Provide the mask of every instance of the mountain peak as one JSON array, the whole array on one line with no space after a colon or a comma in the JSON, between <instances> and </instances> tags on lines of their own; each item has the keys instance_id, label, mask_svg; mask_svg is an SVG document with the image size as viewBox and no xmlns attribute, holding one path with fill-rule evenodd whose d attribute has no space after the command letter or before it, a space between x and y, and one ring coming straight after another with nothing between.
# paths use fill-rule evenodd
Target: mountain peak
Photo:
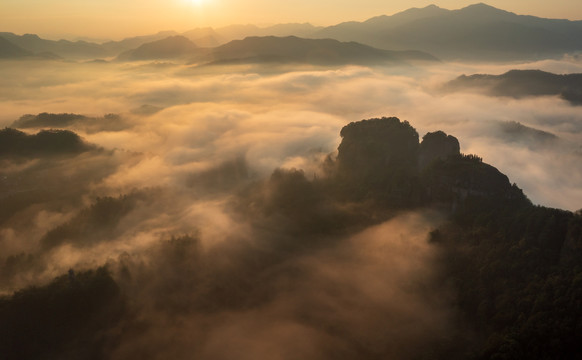
<instances>
[{"instance_id":1,"label":"mountain peak","mask_svg":"<svg viewBox=\"0 0 582 360\"><path fill-rule=\"evenodd\" d=\"M196 44L189 39L182 35L173 35L166 38L143 44L137 49L152 49L159 48L160 50L173 51L179 49L188 49L197 48Z\"/></svg>"},{"instance_id":2,"label":"mountain peak","mask_svg":"<svg viewBox=\"0 0 582 360\"><path fill-rule=\"evenodd\" d=\"M489 8L496 9L496 8L485 3L481 2L480 3L476 3L471 5L469 5L465 8Z\"/></svg>"},{"instance_id":3,"label":"mountain peak","mask_svg":"<svg viewBox=\"0 0 582 360\"><path fill-rule=\"evenodd\" d=\"M485 3L477 3L465 7L457 11L465 12L466 13L468 12L473 13L480 12L478 13L499 14L511 14L510 12L500 9L496 8Z\"/></svg>"},{"instance_id":4,"label":"mountain peak","mask_svg":"<svg viewBox=\"0 0 582 360\"><path fill-rule=\"evenodd\" d=\"M437 6L432 4L422 8L416 8L414 7L394 14L390 16L384 15L379 16L368 19L363 23L370 24L379 24L386 26L394 27L405 23L411 21L442 15L450 11Z\"/></svg>"},{"instance_id":5,"label":"mountain peak","mask_svg":"<svg viewBox=\"0 0 582 360\"><path fill-rule=\"evenodd\" d=\"M397 13L392 16L401 16L414 14L415 15L419 15L430 16L446 12L448 12L448 10L441 8L434 4L432 4L425 7L421 8L419 8L413 7L398 13Z\"/></svg>"},{"instance_id":6,"label":"mountain peak","mask_svg":"<svg viewBox=\"0 0 582 360\"><path fill-rule=\"evenodd\" d=\"M190 55L199 48L194 42L181 35L174 35L166 38L142 44L138 48L123 53L118 56L118 60L141 60L164 59L175 58Z\"/></svg>"},{"instance_id":7,"label":"mountain peak","mask_svg":"<svg viewBox=\"0 0 582 360\"><path fill-rule=\"evenodd\" d=\"M27 39L40 39L40 38L37 34L33 34L27 33L21 36L24 38Z\"/></svg>"}]
</instances>

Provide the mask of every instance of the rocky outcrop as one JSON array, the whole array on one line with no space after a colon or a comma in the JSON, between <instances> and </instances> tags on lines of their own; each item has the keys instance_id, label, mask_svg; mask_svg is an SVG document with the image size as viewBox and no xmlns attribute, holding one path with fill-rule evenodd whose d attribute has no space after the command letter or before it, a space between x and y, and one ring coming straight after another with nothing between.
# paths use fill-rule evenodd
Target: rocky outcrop
<instances>
[{"instance_id":1,"label":"rocky outcrop","mask_svg":"<svg viewBox=\"0 0 582 360\"><path fill-rule=\"evenodd\" d=\"M475 198L499 201L527 200L521 190L510 183L509 179L496 168L483 162L477 155L461 155L459 142L455 137L439 131L426 134L420 144L418 133L407 121L401 121L396 117L372 119L351 123L341 130L342 141L338 149L334 182L338 183L340 191L347 197L356 200L370 199L387 205L398 206L413 206L437 204L447 207L455 211L463 207L465 202Z\"/></svg>"},{"instance_id":2,"label":"rocky outcrop","mask_svg":"<svg viewBox=\"0 0 582 360\"><path fill-rule=\"evenodd\" d=\"M412 179L416 178L418 173L417 162L419 143L418 132L406 121L401 122L398 118L391 117L389 118L377 118L351 123L344 127L340 133L342 141L338 148L336 177L343 185L343 190L356 198L367 197L385 198L395 201L407 199L415 189Z\"/></svg>"},{"instance_id":3,"label":"rocky outcrop","mask_svg":"<svg viewBox=\"0 0 582 360\"><path fill-rule=\"evenodd\" d=\"M37 157L57 155L76 155L81 153L99 149L95 146L87 143L78 135L72 131L64 130L43 130L35 134L29 135L21 131L10 128L0 129L0 158L5 157Z\"/></svg>"},{"instance_id":4,"label":"rocky outcrop","mask_svg":"<svg viewBox=\"0 0 582 360\"><path fill-rule=\"evenodd\" d=\"M421 170L425 168L434 161L438 159L444 160L452 156L456 156L460 155L460 145L458 139L441 131L435 131L437 132L428 133L423 137L423 141L420 145L419 158L419 166Z\"/></svg>"}]
</instances>

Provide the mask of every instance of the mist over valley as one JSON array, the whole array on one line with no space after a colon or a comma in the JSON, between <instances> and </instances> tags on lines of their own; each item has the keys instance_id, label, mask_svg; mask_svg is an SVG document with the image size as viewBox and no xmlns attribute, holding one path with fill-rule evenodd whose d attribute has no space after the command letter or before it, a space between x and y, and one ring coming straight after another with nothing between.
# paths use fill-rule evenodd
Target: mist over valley
<instances>
[{"instance_id":1,"label":"mist over valley","mask_svg":"<svg viewBox=\"0 0 582 360\"><path fill-rule=\"evenodd\" d=\"M49 40L33 34L0 33L0 328L0 357L8 359L434 359L576 359L581 356L582 296L582 111L580 22L519 15L478 3L455 11L431 6L325 27L302 23L195 28L185 32L165 31L113 41Z\"/></svg>"}]
</instances>

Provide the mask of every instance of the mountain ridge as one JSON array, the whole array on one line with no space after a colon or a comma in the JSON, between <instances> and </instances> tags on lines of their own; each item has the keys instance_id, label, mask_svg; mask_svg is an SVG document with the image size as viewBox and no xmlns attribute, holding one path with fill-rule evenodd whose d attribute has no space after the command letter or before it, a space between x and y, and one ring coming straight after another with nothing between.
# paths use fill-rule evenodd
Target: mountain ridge
<instances>
[{"instance_id":1,"label":"mountain ridge","mask_svg":"<svg viewBox=\"0 0 582 360\"><path fill-rule=\"evenodd\" d=\"M173 31L164 31L154 34L127 38L119 41L111 41L100 44L84 41L46 40L32 34L18 35L11 33L0 33L5 38L25 50L35 53L50 52L62 57L74 59L112 57L137 48L147 43L178 35L184 36L201 47L217 47L233 40L241 40L250 36L293 36L316 39L332 38L341 41L353 41L381 49L399 50L414 50L426 52L444 60L531 60L558 57L566 53L582 51L582 20L552 19L526 15L519 15L482 3L476 3L454 11L431 5L421 8L411 8L395 14L376 16L363 21L349 21L321 28L308 23L291 23L262 27L254 25L232 25L219 28L196 28L180 33Z\"/></svg>"},{"instance_id":2,"label":"mountain ridge","mask_svg":"<svg viewBox=\"0 0 582 360\"><path fill-rule=\"evenodd\" d=\"M404 23L398 19L405 15L406 11L390 16L378 17L362 22L349 22L325 28L314 35L316 37L329 37L345 41L356 41L373 46L398 50L413 49L429 52L442 59L475 60L502 60L531 59L557 56L565 53L582 49L582 42L578 35L582 30L582 21L575 21L556 19L548 19L525 15L519 15L484 4L480 2L455 11L429 7L414 10L415 16Z\"/></svg>"},{"instance_id":3,"label":"mountain ridge","mask_svg":"<svg viewBox=\"0 0 582 360\"><path fill-rule=\"evenodd\" d=\"M582 105L582 74L556 74L539 70L512 70L500 75L476 74L470 76L462 75L444 84L443 89L446 92L452 92L462 90L469 90L480 91L486 94L494 96L502 96L518 98L530 96L558 96L574 105Z\"/></svg>"},{"instance_id":4,"label":"mountain ridge","mask_svg":"<svg viewBox=\"0 0 582 360\"><path fill-rule=\"evenodd\" d=\"M8 32L0 32L0 36L23 49L35 54L42 53L52 53L59 57L75 59L83 59L89 57L102 57L107 55L106 51L98 44L82 41L76 41L74 42L62 39L57 41L44 39L35 34L28 34L18 35Z\"/></svg>"},{"instance_id":5,"label":"mountain ridge","mask_svg":"<svg viewBox=\"0 0 582 360\"><path fill-rule=\"evenodd\" d=\"M258 62L305 63L319 65L365 64L398 63L403 64L408 60L439 61L429 54L418 52L400 52L377 49L372 47L354 42L343 42L333 39L306 39L293 36L283 37L267 36L265 37L248 37L242 40L235 40L211 50L205 59L210 63L236 63L247 62L254 63Z\"/></svg>"},{"instance_id":6,"label":"mountain ridge","mask_svg":"<svg viewBox=\"0 0 582 360\"><path fill-rule=\"evenodd\" d=\"M196 44L184 36L180 35L174 35L169 37L140 45L138 48L121 53L115 60L146 60L165 59L178 58L188 56L192 56L199 48Z\"/></svg>"},{"instance_id":7,"label":"mountain ridge","mask_svg":"<svg viewBox=\"0 0 582 360\"><path fill-rule=\"evenodd\" d=\"M1 36L0 37L0 58L6 59L9 58L20 58L26 56L31 56L32 52L26 50L13 43Z\"/></svg>"}]
</instances>

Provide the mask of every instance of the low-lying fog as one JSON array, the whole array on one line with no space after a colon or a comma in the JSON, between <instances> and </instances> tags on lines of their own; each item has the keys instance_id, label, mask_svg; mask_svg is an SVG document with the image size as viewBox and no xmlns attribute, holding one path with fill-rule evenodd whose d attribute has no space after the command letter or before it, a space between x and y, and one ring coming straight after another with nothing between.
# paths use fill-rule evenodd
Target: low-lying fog
<instances>
[{"instance_id":1,"label":"low-lying fog","mask_svg":"<svg viewBox=\"0 0 582 360\"><path fill-rule=\"evenodd\" d=\"M529 64L485 65L448 64L410 69L347 67L332 70L311 68L298 69L254 66L192 68L166 63L127 64L46 62L4 62L0 72L3 82L0 92L0 125L7 126L24 114L51 113L74 113L98 117L110 113L121 114L121 119L113 123L88 127L74 125L69 128L91 142L106 148L144 153L143 159L127 165L94 186L116 193L121 188L165 185L178 181L179 176L236 157L244 156L253 169L262 175L270 173L276 167L304 168L315 153L333 152L339 143L339 129L349 122L379 116L395 116L409 121L422 136L429 131L442 130L460 138L462 152L479 154L487 162L497 167L522 188L535 204L576 210L582 207L582 168L581 155L582 119L580 109L556 97L513 99L458 93L445 95L439 92L440 85L462 74L486 73L500 74L511 69L538 69L559 73L582 72L582 62L575 57ZM560 140L550 144L540 143L524 134L503 131L505 122L515 122L556 135Z\"/></svg>"},{"instance_id":2,"label":"low-lying fog","mask_svg":"<svg viewBox=\"0 0 582 360\"><path fill-rule=\"evenodd\" d=\"M334 358L335 354L381 354L401 358L413 357L417 341L441 341L452 322L448 288L436 286L438 252L426 242L426 236L443 218L431 212L408 213L361 231L320 235L307 220L293 224L268 215L272 193L293 198L295 184L268 179L276 168L303 170L307 179L322 177L320 162L340 144L339 130L351 121L392 115L411 122L421 137L429 131L442 130L459 138L462 153L475 153L510 177L535 204L572 210L582 209L582 109L556 97L513 99L469 93L443 94L442 84L462 74L484 73L499 74L511 69L540 69L557 73L582 72L582 60L567 58L530 64L485 65L445 64L406 69L351 67L333 69L238 66L194 68L166 63L133 63L3 62L0 68L0 126L7 127L25 114L72 113L89 116L65 126L101 149L74 156L28 158L11 161L2 158L2 199L20 199L28 205L0 217L0 260L7 271L0 275L0 292L9 293L26 285L46 282L71 268L84 269L108 264L149 325L148 330L126 336L111 358L132 358L148 350L151 358L180 358L195 356L207 359L256 358L270 354L272 359L295 358ZM514 123L557 135L551 140ZM300 202L296 211L316 214L327 210L302 209ZM376 337L379 328L393 332L391 336ZM105 196L113 197L112 204L96 198ZM27 128L25 132L36 133L39 128ZM176 320L174 313L187 314ZM65 242L58 234L68 234Z\"/></svg>"}]
</instances>

